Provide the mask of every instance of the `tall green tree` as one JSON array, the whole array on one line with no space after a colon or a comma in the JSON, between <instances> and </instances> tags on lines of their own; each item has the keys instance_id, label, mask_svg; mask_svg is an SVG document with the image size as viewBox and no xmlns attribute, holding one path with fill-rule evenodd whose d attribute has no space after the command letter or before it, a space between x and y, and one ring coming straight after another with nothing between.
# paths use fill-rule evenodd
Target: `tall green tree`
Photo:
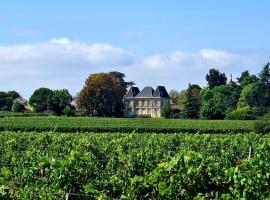
<instances>
[{"instance_id":1,"label":"tall green tree","mask_svg":"<svg viewBox=\"0 0 270 200\"><path fill-rule=\"evenodd\" d=\"M240 97L238 103L238 108L249 107L254 110L255 114L258 115L262 115L266 113L268 109L268 101L267 96L265 93L265 89L260 83L256 82L256 83L249 84L247 85L242 89Z\"/></svg>"},{"instance_id":2,"label":"tall green tree","mask_svg":"<svg viewBox=\"0 0 270 200\"><path fill-rule=\"evenodd\" d=\"M7 96L6 92L1 91L0 94L0 110L4 110L4 109L6 105L6 100Z\"/></svg>"},{"instance_id":3,"label":"tall green tree","mask_svg":"<svg viewBox=\"0 0 270 200\"><path fill-rule=\"evenodd\" d=\"M67 106L71 106L72 100L73 100L72 96L67 89L64 89L60 90L54 90L49 104L49 110L53 110L57 115L62 115L64 110Z\"/></svg>"},{"instance_id":4,"label":"tall green tree","mask_svg":"<svg viewBox=\"0 0 270 200\"><path fill-rule=\"evenodd\" d=\"M259 74L259 79L260 83L267 87L269 87L270 85L270 63L267 63L263 68Z\"/></svg>"},{"instance_id":5,"label":"tall green tree","mask_svg":"<svg viewBox=\"0 0 270 200\"><path fill-rule=\"evenodd\" d=\"M227 77L226 77L225 73L220 73L219 70L215 69L210 69L208 74L206 76L206 81L208 82L208 86L210 90L211 89L215 87L216 86L222 85L226 85L227 81Z\"/></svg>"},{"instance_id":6,"label":"tall green tree","mask_svg":"<svg viewBox=\"0 0 270 200\"><path fill-rule=\"evenodd\" d=\"M237 77L237 81L240 85L241 83L245 78L250 76L250 74L248 70L247 70L243 72L242 72L240 77L238 79Z\"/></svg>"},{"instance_id":7,"label":"tall green tree","mask_svg":"<svg viewBox=\"0 0 270 200\"><path fill-rule=\"evenodd\" d=\"M7 96L13 99L14 101L16 98L20 98L21 96L19 93L13 90L12 91L8 91L7 94Z\"/></svg>"},{"instance_id":8,"label":"tall green tree","mask_svg":"<svg viewBox=\"0 0 270 200\"><path fill-rule=\"evenodd\" d=\"M10 111L13 103L13 98L9 95L8 94L8 93L2 91L1 93L0 91L0 110L3 111Z\"/></svg>"},{"instance_id":9,"label":"tall green tree","mask_svg":"<svg viewBox=\"0 0 270 200\"><path fill-rule=\"evenodd\" d=\"M193 89L196 88L194 85L189 84L188 89L187 89L185 98L183 102L184 107L181 113L182 117L188 119L195 119L199 117L200 103L199 97L194 94Z\"/></svg>"},{"instance_id":10,"label":"tall green tree","mask_svg":"<svg viewBox=\"0 0 270 200\"><path fill-rule=\"evenodd\" d=\"M67 106L71 106L71 103L73 99L67 89L57 90L53 90L46 88L40 88L36 90L35 90L29 100L30 105L33 107L36 112L40 112L49 111L57 115L62 115L64 110Z\"/></svg>"},{"instance_id":11,"label":"tall green tree","mask_svg":"<svg viewBox=\"0 0 270 200\"><path fill-rule=\"evenodd\" d=\"M225 115L225 108L223 102L223 100L220 94L212 90L208 89L203 89L201 92L201 100L200 117L204 119L224 119Z\"/></svg>"},{"instance_id":12,"label":"tall green tree","mask_svg":"<svg viewBox=\"0 0 270 200\"><path fill-rule=\"evenodd\" d=\"M49 110L51 102L52 97L53 95L53 91L47 88L40 88L36 90L35 90L31 97L30 96L29 102L32 107L33 107L36 112L43 112L47 110Z\"/></svg>"},{"instance_id":13,"label":"tall green tree","mask_svg":"<svg viewBox=\"0 0 270 200\"><path fill-rule=\"evenodd\" d=\"M223 85L217 86L212 89L214 93L214 95L218 96L222 99L223 103L223 109L225 112L233 110L237 107L237 104L240 96L241 88L237 85L231 84L233 85Z\"/></svg>"},{"instance_id":14,"label":"tall green tree","mask_svg":"<svg viewBox=\"0 0 270 200\"><path fill-rule=\"evenodd\" d=\"M246 85L251 84L257 82L258 82L259 78L255 75L252 75L248 72L250 71L245 70L247 71L242 72L240 77L238 78L237 79L238 82L243 89Z\"/></svg>"},{"instance_id":15,"label":"tall green tree","mask_svg":"<svg viewBox=\"0 0 270 200\"><path fill-rule=\"evenodd\" d=\"M257 106L262 106L263 104L263 103L259 89L260 89L258 84L252 83L254 84L249 84L242 89L240 97L238 103L238 107L244 107L248 106L253 108Z\"/></svg>"},{"instance_id":16,"label":"tall green tree","mask_svg":"<svg viewBox=\"0 0 270 200\"><path fill-rule=\"evenodd\" d=\"M191 84L190 87L191 90L194 97L200 99L200 92L202 89L199 85L195 84ZM181 106L182 107L184 107L184 101L186 97L187 90L183 90L179 92L177 99L177 104Z\"/></svg>"}]
</instances>

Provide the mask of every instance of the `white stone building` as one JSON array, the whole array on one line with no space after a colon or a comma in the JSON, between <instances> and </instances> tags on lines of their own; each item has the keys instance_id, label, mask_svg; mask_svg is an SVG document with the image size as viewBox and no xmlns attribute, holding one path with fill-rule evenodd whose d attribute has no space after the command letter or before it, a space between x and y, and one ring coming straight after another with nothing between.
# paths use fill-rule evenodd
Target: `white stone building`
<instances>
[{"instance_id":1,"label":"white stone building","mask_svg":"<svg viewBox=\"0 0 270 200\"><path fill-rule=\"evenodd\" d=\"M144 116L157 117L157 118L161 117L161 109L164 104L168 102L170 102L170 97L166 90L164 86L158 86L156 90L155 90L151 87L145 87L141 92L138 87L131 87L128 92L124 99L125 109L125 115L126 117L139 116Z\"/></svg>"}]
</instances>

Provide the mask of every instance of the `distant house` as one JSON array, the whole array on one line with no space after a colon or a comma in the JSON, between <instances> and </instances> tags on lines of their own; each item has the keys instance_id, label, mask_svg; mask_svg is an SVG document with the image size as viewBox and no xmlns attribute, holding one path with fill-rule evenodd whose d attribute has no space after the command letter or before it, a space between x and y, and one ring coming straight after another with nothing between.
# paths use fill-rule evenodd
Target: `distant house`
<instances>
[{"instance_id":1,"label":"distant house","mask_svg":"<svg viewBox=\"0 0 270 200\"><path fill-rule=\"evenodd\" d=\"M145 87L141 92L138 87L131 87L128 92L124 99L125 109L125 117L140 116L161 117L161 109L163 105L167 102L170 102L170 97L166 90L164 86L158 86L156 90L155 90L151 87Z\"/></svg>"}]
</instances>

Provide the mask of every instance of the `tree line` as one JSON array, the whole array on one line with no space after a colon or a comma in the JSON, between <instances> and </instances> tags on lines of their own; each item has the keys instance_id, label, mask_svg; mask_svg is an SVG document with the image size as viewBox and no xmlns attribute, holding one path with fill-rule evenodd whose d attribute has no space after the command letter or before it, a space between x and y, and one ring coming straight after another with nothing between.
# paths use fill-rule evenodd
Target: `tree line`
<instances>
[{"instance_id":1,"label":"tree line","mask_svg":"<svg viewBox=\"0 0 270 200\"><path fill-rule=\"evenodd\" d=\"M270 63L267 63L261 70L258 75L251 74L247 71L242 72L240 77L234 82L231 77L229 81L225 73L221 73L218 69L210 69L205 78L207 82L207 87L202 88L196 84L189 84L187 89L182 91L171 90L170 94L173 104L178 105L178 109L172 109L170 105L163 105L162 112L163 116L167 118L202 119L254 119L267 113L270 106ZM135 85L134 81L126 82L124 73L116 72L90 74L85 83L81 91L73 98L67 89L57 90L52 90L48 88L40 88L34 91L29 100L29 103L33 109L33 112L40 113L46 113L54 115L64 115L71 116L78 115L108 117L122 117L124 108L123 99L129 87ZM26 112L27 110L20 100L21 96L17 91L10 91L8 92L0 92L0 111Z\"/></svg>"},{"instance_id":2,"label":"tree line","mask_svg":"<svg viewBox=\"0 0 270 200\"><path fill-rule=\"evenodd\" d=\"M270 63L267 63L261 70L258 76L250 73L249 71L242 72L240 77L235 82L231 78L228 82L225 74L216 69L210 69L205 78L207 82L208 86L202 89L199 85L191 84L190 83L187 89L180 92L176 90L169 91L172 98L172 102L179 105L183 108L177 111L175 116L175 111L167 109L166 112L168 117L192 119L196 119L200 118L205 119L254 119L258 116L261 116L265 114L269 111L270 103Z\"/></svg>"},{"instance_id":3,"label":"tree line","mask_svg":"<svg viewBox=\"0 0 270 200\"><path fill-rule=\"evenodd\" d=\"M112 72L91 74L86 80L83 89L73 98L67 89L56 90L52 90L48 88L40 88L34 91L29 100L29 105L33 108L32 112L39 113L45 113L51 115L61 115L72 116L76 115L85 116L112 117L122 117L124 113L124 108L123 99L127 91L128 87L133 86L135 82L127 82L124 80L125 74L116 71ZM21 102L21 95L15 91L8 92L0 92L0 111L27 112L27 110ZM19 105L21 109L13 109Z\"/></svg>"}]
</instances>

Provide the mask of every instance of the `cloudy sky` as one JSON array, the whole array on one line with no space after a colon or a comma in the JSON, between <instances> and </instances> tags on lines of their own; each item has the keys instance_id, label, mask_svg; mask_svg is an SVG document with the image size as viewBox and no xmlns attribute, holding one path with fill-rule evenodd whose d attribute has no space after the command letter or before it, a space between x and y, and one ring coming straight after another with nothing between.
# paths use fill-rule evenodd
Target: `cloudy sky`
<instances>
[{"instance_id":1,"label":"cloudy sky","mask_svg":"<svg viewBox=\"0 0 270 200\"><path fill-rule=\"evenodd\" d=\"M234 79L246 69L257 75L262 66L270 60L270 14L269 10L270 1L266 0L251 1L243 0L206 0L202 1L194 0L173 0L169 1L157 0L138 0L134 1L118 0L100 0L56 1L50 0L42 1L27 0L23 1L10 0L1 3L0 14L0 91L17 90L27 99L34 90L40 87L48 87L54 89L68 88L74 96L83 87L84 81L89 74L98 72L119 71L125 73L128 81L134 81L139 87L163 85L170 89L182 90L186 88L189 82L206 86L205 76L210 68L216 68L226 73L228 77L232 74Z\"/></svg>"}]
</instances>

